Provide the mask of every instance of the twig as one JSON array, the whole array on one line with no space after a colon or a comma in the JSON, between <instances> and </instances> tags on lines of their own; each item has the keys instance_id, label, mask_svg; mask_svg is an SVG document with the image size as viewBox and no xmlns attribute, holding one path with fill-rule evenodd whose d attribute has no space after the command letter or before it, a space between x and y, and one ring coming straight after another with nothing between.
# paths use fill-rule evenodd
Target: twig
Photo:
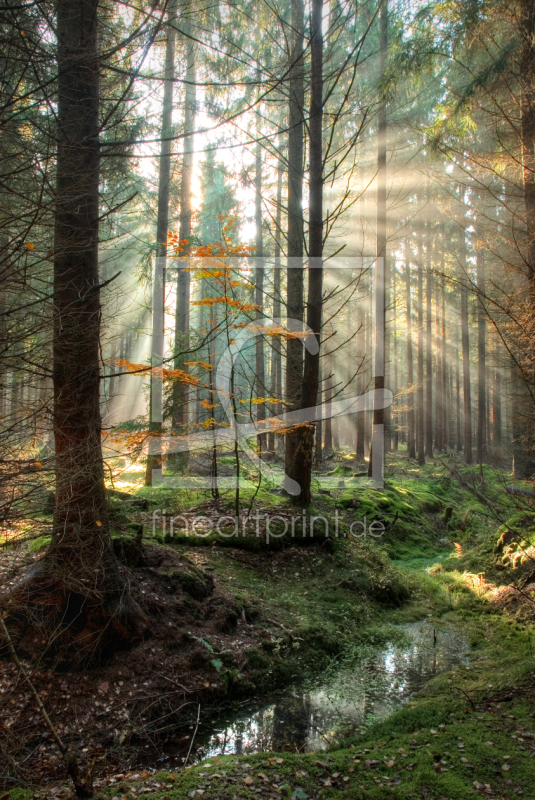
<instances>
[{"instance_id":1,"label":"twig","mask_svg":"<svg viewBox=\"0 0 535 800\"><path fill-rule=\"evenodd\" d=\"M455 686L454 689L456 689L465 695L465 696L469 702L473 710L476 710L476 706L475 704L470 697L462 688Z\"/></svg>"},{"instance_id":2,"label":"twig","mask_svg":"<svg viewBox=\"0 0 535 800\"><path fill-rule=\"evenodd\" d=\"M198 708L197 719L195 729L192 736L190 743L189 749L185 760L183 766L185 768L189 759L191 752L194 740L198 729L200 717L200 712L201 706L199 702Z\"/></svg>"},{"instance_id":3,"label":"twig","mask_svg":"<svg viewBox=\"0 0 535 800\"><path fill-rule=\"evenodd\" d=\"M510 485L505 488L509 494L525 496L535 500L535 491L521 487Z\"/></svg>"},{"instance_id":4,"label":"twig","mask_svg":"<svg viewBox=\"0 0 535 800\"><path fill-rule=\"evenodd\" d=\"M77 797L86 799L93 796L92 775L92 766L88 769L85 780L81 779L76 756L63 742L56 731L37 690L17 655L11 638L2 616L0 614L0 624L11 656L20 673L28 685L37 705L39 711L51 733L63 757L66 767L67 773L72 779Z\"/></svg>"},{"instance_id":5,"label":"twig","mask_svg":"<svg viewBox=\"0 0 535 800\"><path fill-rule=\"evenodd\" d=\"M269 618L265 618L267 622L281 629L292 639L293 639L293 632L287 628L281 623L275 620Z\"/></svg>"}]
</instances>

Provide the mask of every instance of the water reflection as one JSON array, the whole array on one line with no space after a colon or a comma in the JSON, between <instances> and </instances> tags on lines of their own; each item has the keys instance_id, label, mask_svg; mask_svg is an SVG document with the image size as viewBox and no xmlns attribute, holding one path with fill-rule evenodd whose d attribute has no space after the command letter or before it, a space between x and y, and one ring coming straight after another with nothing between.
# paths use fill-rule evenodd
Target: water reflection
<instances>
[{"instance_id":1,"label":"water reflection","mask_svg":"<svg viewBox=\"0 0 535 800\"><path fill-rule=\"evenodd\" d=\"M356 661L326 673L305 691L297 689L264 701L260 708L240 714L227 724L216 729L198 749L196 755L197 759L228 753L249 753L268 750L315 751L324 749L342 734L358 733L373 722L388 717L434 676L469 660L465 654L467 643L466 638L456 632L436 629L427 622L401 626L404 635L401 641L378 648L363 649Z\"/></svg>"}]
</instances>

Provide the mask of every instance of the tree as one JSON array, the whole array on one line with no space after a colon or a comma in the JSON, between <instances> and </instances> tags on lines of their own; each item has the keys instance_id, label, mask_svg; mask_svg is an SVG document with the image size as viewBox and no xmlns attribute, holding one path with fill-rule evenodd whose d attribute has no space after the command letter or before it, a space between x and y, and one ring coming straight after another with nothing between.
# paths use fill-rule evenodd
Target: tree
<instances>
[{"instance_id":1,"label":"tree","mask_svg":"<svg viewBox=\"0 0 535 800\"><path fill-rule=\"evenodd\" d=\"M192 26L187 23L185 27L186 39L186 82L184 108L184 139L180 191L180 217L179 238L182 243L182 255L187 256L191 244L192 230L192 194L196 109L196 67L197 47L192 35ZM174 366L176 370L183 366L182 352L187 352L189 345L189 331L190 275L187 262L179 259L175 323L175 353ZM183 383L177 381L173 388L173 400L172 423L174 429L188 425L188 393Z\"/></svg>"},{"instance_id":2,"label":"tree","mask_svg":"<svg viewBox=\"0 0 535 800\"><path fill-rule=\"evenodd\" d=\"M57 8L57 47L58 77L56 195L54 253L54 325L53 342L54 424L56 489L52 540L44 556L28 573L21 598L48 623L59 624L64 636L54 636L54 648L71 641L76 646L71 655L88 659L94 651L128 641L139 632L142 614L131 598L112 547L107 508L102 455L99 380L100 285L98 267L99 218L99 97L98 0L59 0Z\"/></svg>"},{"instance_id":3,"label":"tree","mask_svg":"<svg viewBox=\"0 0 535 800\"><path fill-rule=\"evenodd\" d=\"M165 284L167 257L167 243L169 228L169 203L171 171L173 94L175 71L175 46L176 34L174 25L178 0L170 0L168 11L167 37L166 42L164 91L162 111L161 144L159 164L159 175L155 265L154 272L153 298L152 359L154 368L160 367L163 359ZM162 424L163 416L161 379L154 370L151 374L150 397L150 414L149 425L150 447L146 465L145 485L152 485L153 471L162 466L159 439L162 434Z\"/></svg>"},{"instance_id":4,"label":"tree","mask_svg":"<svg viewBox=\"0 0 535 800\"><path fill-rule=\"evenodd\" d=\"M312 0L310 41L311 61L310 113L309 120L309 258L307 312L307 324L316 338L316 346L305 350L304 367L301 396L301 408L316 405L319 385L320 334L322 322L323 250L323 70L323 39L322 28L323 0ZM297 444L294 456L294 469L293 476L300 485L298 501L301 505L310 505L314 438L314 425L302 425L297 432Z\"/></svg>"}]
</instances>

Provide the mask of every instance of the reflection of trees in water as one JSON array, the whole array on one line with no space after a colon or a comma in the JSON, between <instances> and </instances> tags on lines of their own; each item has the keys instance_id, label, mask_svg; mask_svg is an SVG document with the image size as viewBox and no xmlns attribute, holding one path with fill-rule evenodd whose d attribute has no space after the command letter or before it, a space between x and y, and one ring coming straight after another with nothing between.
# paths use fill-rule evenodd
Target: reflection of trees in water
<instances>
[{"instance_id":1,"label":"reflection of trees in water","mask_svg":"<svg viewBox=\"0 0 535 800\"><path fill-rule=\"evenodd\" d=\"M324 676L325 683L309 694L295 694L279 697L273 705L267 705L248 716L244 715L238 718L224 731L212 737L209 747L212 751L246 753L269 750L303 751L320 748L340 735L342 731L355 731L374 720L384 718L435 675L452 667L460 661L467 644L464 637L438 630L435 638L433 626L425 624L410 627L406 644L391 644L385 648L368 649L358 662Z\"/></svg>"},{"instance_id":2,"label":"reflection of trees in water","mask_svg":"<svg viewBox=\"0 0 535 800\"><path fill-rule=\"evenodd\" d=\"M272 745L273 750L305 751L310 729L311 716L310 711L310 700L308 695L294 695L283 698L275 704L273 712Z\"/></svg>"}]
</instances>

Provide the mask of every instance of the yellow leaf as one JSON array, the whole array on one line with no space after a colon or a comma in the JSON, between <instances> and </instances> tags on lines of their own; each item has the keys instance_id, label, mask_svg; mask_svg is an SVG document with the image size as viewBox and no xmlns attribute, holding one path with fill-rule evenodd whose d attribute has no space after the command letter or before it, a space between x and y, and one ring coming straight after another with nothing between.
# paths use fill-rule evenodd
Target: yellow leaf
<instances>
[{"instance_id":1,"label":"yellow leaf","mask_svg":"<svg viewBox=\"0 0 535 800\"><path fill-rule=\"evenodd\" d=\"M31 242L26 242L26 248L28 251L32 251L34 248L34 244Z\"/></svg>"},{"instance_id":2,"label":"yellow leaf","mask_svg":"<svg viewBox=\"0 0 535 800\"><path fill-rule=\"evenodd\" d=\"M98 520L94 523L98 526L96 527L100 527L102 526L102 522Z\"/></svg>"}]
</instances>

